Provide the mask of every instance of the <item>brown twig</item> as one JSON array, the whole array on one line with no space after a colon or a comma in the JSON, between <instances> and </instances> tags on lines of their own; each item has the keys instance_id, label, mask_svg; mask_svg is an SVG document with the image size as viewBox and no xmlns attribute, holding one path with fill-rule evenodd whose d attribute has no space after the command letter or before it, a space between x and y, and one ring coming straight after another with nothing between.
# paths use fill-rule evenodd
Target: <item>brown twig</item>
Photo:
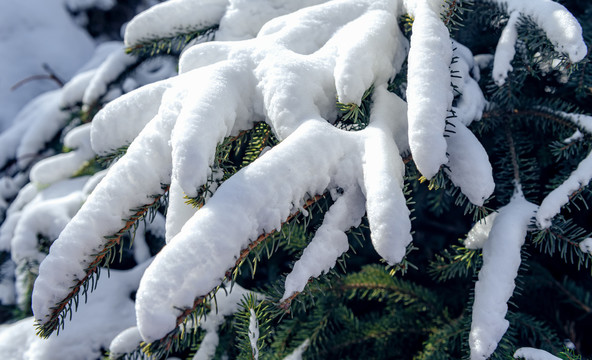
<instances>
[{"instance_id":1,"label":"brown twig","mask_svg":"<svg viewBox=\"0 0 592 360\"><path fill-rule=\"evenodd\" d=\"M43 69L47 72L47 74L35 75L31 76L19 81L13 85L10 89L12 91L16 90L19 87L23 85L28 82L38 80L45 80L43 79L51 80L57 83L60 87L64 87L64 81L59 78L54 71L50 68L47 63L42 64Z\"/></svg>"}]
</instances>

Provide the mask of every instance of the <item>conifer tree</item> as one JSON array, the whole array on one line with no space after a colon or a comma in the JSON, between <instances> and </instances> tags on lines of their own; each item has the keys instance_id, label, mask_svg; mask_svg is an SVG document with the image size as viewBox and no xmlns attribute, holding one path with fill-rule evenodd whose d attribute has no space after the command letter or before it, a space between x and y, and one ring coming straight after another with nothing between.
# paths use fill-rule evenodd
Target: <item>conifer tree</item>
<instances>
[{"instance_id":1,"label":"conifer tree","mask_svg":"<svg viewBox=\"0 0 592 360\"><path fill-rule=\"evenodd\" d=\"M41 263L31 296L27 293L36 271L17 271L17 291L23 310L31 300L38 336L59 338L96 297L115 291L131 296L115 304L126 310L135 301L134 325L120 332L108 345L110 358L384 359L574 359L590 355L592 235L589 220L592 120L589 102L592 88L588 52L592 7L575 1L523 0L316 0L284 1L169 0L138 15L126 26L126 53L115 50L94 72L77 76L56 95L84 125L69 130L63 144L77 150L45 159L30 170L33 183L52 183L83 174L78 191L45 206L65 212L60 224L37 239L18 240L27 214L14 215L35 194L23 187L2 227L11 259ZM60 160L69 171L55 171ZM161 74L142 79L142 74Z\"/></svg>"}]
</instances>

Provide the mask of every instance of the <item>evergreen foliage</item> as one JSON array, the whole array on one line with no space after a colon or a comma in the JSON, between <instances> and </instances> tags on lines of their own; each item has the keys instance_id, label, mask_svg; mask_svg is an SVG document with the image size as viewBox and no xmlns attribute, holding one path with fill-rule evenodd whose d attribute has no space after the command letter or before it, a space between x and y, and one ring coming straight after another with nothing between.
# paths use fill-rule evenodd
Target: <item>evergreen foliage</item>
<instances>
[{"instance_id":1,"label":"evergreen foliage","mask_svg":"<svg viewBox=\"0 0 592 360\"><path fill-rule=\"evenodd\" d=\"M589 54L580 63L572 63L567 55L558 52L534 19L520 14L517 24L518 41L511 71L502 85L494 82L492 61L482 63L479 84L488 103L481 120L469 126L486 150L493 167L495 191L482 205L474 205L452 180L446 164L431 180L421 175L410 153L404 153L405 173L404 195L412 214L413 244L408 246L405 258L399 264L387 265L370 245L371 234L367 213L359 225L347 230L350 251L340 256L337 267L309 281L304 290L284 298L284 283L295 258L300 258L344 189L338 187L319 194L308 194L301 206L282 222L281 229L267 229L238 254L218 286L194 301L194 307L180 310L175 329L160 340L140 344L128 354L116 354L122 359L179 357L192 360L208 333L198 325L216 314L219 297L236 287L250 289L233 313L225 317L219 327L214 359L284 359L300 348L304 359L468 359L475 282L484 263L481 246L472 247L464 240L471 228L485 225L484 219L509 203L519 187L527 200L538 205L565 181L591 151L592 127L574 118L574 114L592 114L592 77ZM508 306L507 319L510 325L490 359L510 359L522 346L542 349L562 359L592 358L592 254L580 244L592 237L589 183L581 183L547 228L533 218L527 232L516 288ZM170 199L170 184L161 183L161 192L150 194L143 205L130 210L123 227L104 237L105 245L97 249L82 278L71 287L71 293L55 304L48 321L37 323L38 336L46 337L68 326L68 321L96 288L100 275L111 268L131 268L137 264L132 251L134 235L142 225L165 213ZM252 127L226 137L217 145L208 178L194 196L185 195L184 201L195 210L202 208L226 181L284 140L265 121L253 121ZM506 7L493 2L446 0L441 18L451 37L468 47L475 54L493 54L502 31L510 17ZM128 66L108 87L119 88L139 64L167 55L176 57L191 44L215 40L218 24L206 28L181 30L173 36L129 45L127 52L138 56L138 63ZM367 88L359 104L335 102L334 127L355 133L369 127L371 120L375 87ZM91 107L78 103L65 110L72 118L46 147L62 152L63 134L76 125L91 121L108 100L106 95ZM93 174L112 166L129 151L126 145L90 160L75 176ZM588 48L592 45L592 6L575 1L562 2L579 19ZM390 80L387 90L404 98L407 85L406 69ZM414 18L408 15L399 18L399 26L407 38L411 38ZM2 177L25 173L31 168L15 170L16 159L0 169ZM446 121L445 137L456 133L457 114L451 110ZM163 247L164 238L147 240L152 256ZM30 293L39 264L29 264L27 285ZM38 248L46 254L53 239L39 237ZM0 320L17 309L2 305ZM29 294L18 308L27 313L31 300ZM0 266L4 266L11 254L0 251ZM253 319L256 318L259 337L253 341ZM455 104L463 94L457 90ZM451 69L452 78L461 76Z\"/></svg>"}]
</instances>

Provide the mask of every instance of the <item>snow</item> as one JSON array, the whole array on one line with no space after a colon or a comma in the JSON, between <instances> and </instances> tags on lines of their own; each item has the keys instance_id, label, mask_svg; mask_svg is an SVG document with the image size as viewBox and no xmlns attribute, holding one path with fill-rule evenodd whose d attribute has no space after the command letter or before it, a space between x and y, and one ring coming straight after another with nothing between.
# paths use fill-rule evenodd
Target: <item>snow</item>
<instances>
[{"instance_id":1,"label":"snow","mask_svg":"<svg viewBox=\"0 0 592 360\"><path fill-rule=\"evenodd\" d=\"M152 201L147 195L162 193L161 184L169 181L169 170L161 164L170 163L170 144L160 135L170 132L170 122L162 121L151 122L143 131L142 142L136 142L130 146L125 161L120 160L112 166L102 182L98 184L73 220L69 222L51 248L49 255L40 266L40 274L36 283L44 285L37 285L33 293L33 308L36 318L43 321L49 313L49 309L56 300L63 297L70 292L71 281L84 277L87 261L93 258L92 254L105 242L104 236L112 235L124 226L126 218L130 217L130 209L138 207ZM65 273L72 274L65 280L54 275ZM109 207L108 212L95 204L102 204ZM129 173L139 176L135 179L129 178ZM112 182L107 179L118 179Z\"/></svg>"},{"instance_id":2,"label":"snow","mask_svg":"<svg viewBox=\"0 0 592 360\"><path fill-rule=\"evenodd\" d=\"M532 360L560 360L560 358L553 355L543 350L528 347L519 348L514 354L513 357L517 359Z\"/></svg>"},{"instance_id":3,"label":"snow","mask_svg":"<svg viewBox=\"0 0 592 360\"><path fill-rule=\"evenodd\" d=\"M109 346L109 351L110 359L117 359L123 356L128 353L135 351L142 341L140 334L136 326L131 327L126 329L117 335L111 342Z\"/></svg>"},{"instance_id":4,"label":"snow","mask_svg":"<svg viewBox=\"0 0 592 360\"><path fill-rule=\"evenodd\" d=\"M373 241L378 252L391 263L400 262L411 239L408 212L402 190L403 167L397 146L391 138L393 129L402 130L399 120L393 125L372 125L365 132L355 135L335 129L323 117L335 114L335 95L341 91L344 97L360 96L374 80L381 87L400 65L402 57L393 54L406 51L406 44L397 29L382 40L376 34L396 23L397 16L390 14L393 1L362 2L352 0L325 4L294 13L262 29L259 37L251 42L219 43L197 45L182 54L179 76L134 91L109 104L95 117L91 131L92 148L99 153L105 153L133 141L124 157L116 163L56 241L49 256L42 265L40 278L52 285L34 293L34 313L42 321L51 303L68 293L68 281L56 281L54 274L66 272L80 278L89 256L104 242L103 237L120 229L130 209L145 203L148 195L159 193L161 183L177 183L185 195L194 196L198 187L207 180L216 144L225 137L252 126L252 122L266 115L276 134L283 139L282 145L267 152L253 166L226 182L226 190L219 189L209 202L181 227L181 221L171 229L181 229L166 248L153 265L158 268L179 251L184 252L177 262L179 269L204 265L180 260L196 256L219 260L208 271L213 277L193 282L189 277L172 292L165 290L145 298L158 305L161 315L151 314L152 305L139 305L140 333L153 340L153 325L142 325L146 315L156 324L176 318L177 309L169 309L165 302L181 308L191 305L193 298L211 290L233 264L238 252L261 233L279 228L281 221L301 205L306 195L322 193L327 188L360 186L366 198ZM201 251L200 255L184 250L186 242L212 243L213 230L220 226L228 243L191 247ZM346 74L333 72L341 62L350 62L364 81L349 86ZM357 56L365 39L369 39L367 53L385 54L361 59L375 64L369 76ZM361 27L357 18L377 20L377 25L351 39L350 34ZM289 28L290 16L299 18L308 14L311 27ZM385 109L404 109L401 99L384 95ZM323 41L305 49L302 40L307 33ZM158 282L175 268L164 265L167 269L153 279L148 275L145 283ZM213 57L202 59L202 49L218 48L223 51ZM296 103L292 101L294 91L307 99ZM320 32L316 25L328 19L333 19ZM311 154L325 154L311 163ZM143 286L141 290L151 294L152 286ZM209 84L208 88L193 85L205 82ZM285 188L289 182L296 182L292 189ZM295 149L310 148L299 155ZM388 149L388 154L382 154L382 145ZM262 187L271 193L260 194ZM115 131L114 137L103 135ZM307 56L293 52L302 50Z\"/></svg>"},{"instance_id":5,"label":"snow","mask_svg":"<svg viewBox=\"0 0 592 360\"><path fill-rule=\"evenodd\" d=\"M507 6L507 11L511 14L516 11L533 18L536 23L544 30L548 38L552 43L557 51L566 53L572 62L577 62L583 59L587 53L587 48L582 36L582 29L575 17L562 5L551 0L515 0L511 1L503 0L494 0L495 2Z\"/></svg>"},{"instance_id":6,"label":"snow","mask_svg":"<svg viewBox=\"0 0 592 360\"><path fill-rule=\"evenodd\" d=\"M73 176L75 172L82 168L86 162L94 158L95 155L90 146L90 124L85 124L71 130L64 138L64 146L75 150L69 152L56 155L45 159L37 163L31 168L30 175L30 180L38 185L45 186L66 178Z\"/></svg>"},{"instance_id":7,"label":"snow","mask_svg":"<svg viewBox=\"0 0 592 360\"><path fill-rule=\"evenodd\" d=\"M115 49L102 63L96 70L83 95L83 104L87 106L92 106L98 101L101 96L107 93L107 86L114 81L127 69L138 61L137 57L125 53L123 43L119 48Z\"/></svg>"},{"instance_id":8,"label":"snow","mask_svg":"<svg viewBox=\"0 0 592 360\"><path fill-rule=\"evenodd\" d=\"M128 271L110 270L110 277L103 278L85 304L81 304L65 328L60 330L60 335L54 334L47 339L41 339L35 335L34 319L30 317L10 325L0 325L0 352L5 359L55 360L94 360L101 357L102 349L105 349L117 334L135 323L134 303L129 296L136 288L145 266L142 264Z\"/></svg>"},{"instance_id":9,"label":"snow","mask_svg":"<svg viewBox=\"0 0 592 360\"><path fill-rule=\"evenodd\" d=\"M560 112L554 112L572 122L583 130L589 134L592 134L592 116L583 114L577 114L558 111Z\"/></svg>"},{"instance_id":10,"label":"snow","mask_svg":"<svg viewBox=\"0 0 592 360\"><path fill-rule=\"evenodd\" d=\"M468 249L482 249L489 236L490 231L497 216L498 212L494 212L479 220L471 229L467 235L464 241L464 246Z\"/></svg>"},{"instance_id":11,"label":"snow","mask_svg":"<svg viewBox=\"0 0 592 360\"><path fill-rule=\"evenodd\" d=\"M254 310L250 309L249 327L248 331L248 335L254 359L258 360L259 354L259 349L257 344L259 337L259 326L257 318Z\"/></svg>"},{"instance_id":12,"label":"snow","mask_svg":"<svg viewBox=\"0 0 592 360\"><path fill-rule=\"evenodd\" d=\"M161 103L161 99L164 92L168 86L168 82L163 80L123 95L113 102L109 102L93 119L91 133L91 142L93 150L100 155L106 155L123 146L129 145L145 126L156 114ZM126 119L126 121L119 121L122 119ZM104 134L109 134L109 136L104 136Z\"/></svg>"},{"instance_id":13,"label":"snow","mask_svg":"<svg viewBox=\"0 0 592 360\"><path fill-rule=\"evenodd\" d=\"M305 249L301 257L294 265L293 269L287 276L285 283L285 289L282 301L287 300L292 294L303 291L310 277L317 277L334 267L338 257L349 249L349 243L345 231L360 224L362 216L365 214L364 197L357 185L350 189L344 189L344 194L337 199L326 214L322 224L317 230L313 238Z\"/></svg>"},{"instance_id":14,"label":"snow","mask_svg":"<svg viewBox=\"0 0 592 360\"><path fill-rule=\"evenodd\" d=\"M310 343L310 339L307 339L293 351L290 355L286 356L283 360L302 360L302 356L308 347Z\"/></svg>"},{"instance_id":15,"label":"snow","mask_svg":"<svg viewBox=\"0 0 592 360\"><path fill-rule=\"evenodd\" d=\"M567 138L562 141L567 144L581 140L584 136L579 130L576 130L572 135Z\"/></svg>"},{"instance_id":16,"label":"snow","mask_svg":"<svg viewBox=\"0 0 592 360\"><path fill-rule=\"evenodd\" d=\"M550 227L552 223L552 218L560 212L562 207L569 202L571 196L581 188L587 185L592 178L592 153L590 153L579 163L577 167L564 182L553 190L544 198L536 215L537 222L540 228L544 229Z\"/></svg>"},{"instance_id":17,"label":"snow","mask_svg":"<svg viewBox=\"0 0 592 360\"><path fill-rule=\"evenodd\" d=\"M439 170L440 166L449 162L446 153L447 145L444 137L445 121L453 99L449 66L452 59L452 46L447 29L440 19L439 13L430 8L429 3L425 0L417 2L412 30L411 43L408 60L408 82L407 91L409 130L409 142L414 161L422 175L429 179L433 177Z\"/></svg>"},{"instance_id":18,"label":"snow","mask_svg":"<svg viewBox=\"0 0 592 360\"><path fill-rule=\"evenodd\" d=\"M467 196L470 202L478 206L482 206L485 200L491 196L495 187L492 171L492 167L487 154L484 148L475 136L468 128L455 118L451 118L449 121L451 125L446 140L449 157L448 168L444 169L453 183L460 188L462 193Z\"/></svg>"},{"instance_id":19,"label":"snow","mask_svg":"<svg viewBox=\"0 0 592 360\"><path fill-rule=\"evenodd\" d=\"M399 55L406 53L407 41L400 32L396 17L384 9L386 3L379 7L380 2L375 2L376 10L372 9L350 23L339 32L337 36L349 39L349 41L342 41L338 49L334 72L338 100L343 103L353 103L360 105L363 94L372 84L384 84L399 71L404 58ZM391 52L384 50L392 48L394 53L398 53L399 59L393 58ZM368 51L369 48L374 49L381 49L384 51ZM384 29L389 29L388 34Z\"/></svg>"},{"instance_id":20,"label":"snow","mask_svg":"<svg viewBox=\"0 0 592 360\"><path fill-rule=\"evenodd\" d=\"M30 271L36 272L36 266L45 258L45 254L39 250L39 235L51 241L55 239L80 207L91 189L90 185L99 174L93 178L85 177L58 181L42 190L37 190L32 184L24 188L8 210L6 220L0 227L0 248L11 253L12 259L18 266L16 274L16 293L19 304L28 302L29 291L27 278ZM27 269L32 266L32 270Z\"/></svg>"},{"instance_id":21,"label":"snow","mask_svg":"<svg viewBox=\"0 0 592 360\"><path fill-rule=\"evenodd\" d=\"M97 69L105 60L111 54L116 51L121 51L121 42L114 41L110 41L98 45L95 50L92 57L78 72L75 76L62 87L62 98L59 106L63 108L73 106L82 101L84 94L90 82L95 75Z\"/></svg>"},{"instance_id":22,"label":"snow","mask_svg":"<svg viewBox=\"0 0 592 360\"><path fill-rule=\"evenodd\" d=\"M591 254L592 256L592 238L586 238L586 239L580 242L579 246L582 252Z\"/></svg>"},{"instance_id":23,"label":"snow","mask_svg":"<svg viewBox=\"0 0 592 360\"><path fill-rule=\"evenodd\" d=\"M128 47L155 39L170 37L174 36L182 32L189 32L198 30L218 24L228 4L228 0L171 0L152 7L133 18L128 24L125 31L125 43Z\"/></svg>"},{"instance_id":24,"label":"snow","mask_svg":"<svg viewBox=\"0 0 592 360\"><path fill-rule=\"evenodd\" d=\"M463 45L454 40L452 41L453 55L457 60L450 65L450 72L455 75L451 77L452 84L457 87L455 92L462 94L456 98L456 106L452 107L457 119L467 127L474 121L480 120L484 109L487 103L478 83L480 76L480 70L470 50Z\"/></svg>"},{"instance_id":25,"label":"snow","mask_svg":"<svg viewBox=\"0 0 592 360\"><path fill-rule=\"evenodd\" d=\"M220 27L215 36L215 40L226 41L233 41L254 38L262 27L269 21L280 16L291 13L299 9L327 2L327 0L293 0L289 1L279 0L231 0L223 16L220 20Z\"/></svg>"},{"instance_id":26,"label":"snow","mask_svg":"<svg viewBox=\"0 0 592 360\"><path fill-rule=\"evenodd\" d=\"M392 134L396 127L396 122L390 121L392 115L386 115L386 111L398 109L394 114L404 114L405 107L404 102L396 96L389 93L384 86L376 88L375 103L368 127L361 133L364 137L364 150L362 160L363 181L359 182L366 199L366 208L371 235L372 244L380 256L392 265L401 262L406 252L406 248L412 242L411 229L411 223L409 219L409 212L403 192L405 168Z\"/></svg>"},{"instance_id":27,"label":"snow","mask_svg":"<svg viewBox=\"0 0 592 360\"><path fill-rule=\"evenodd\" d=\"M511 61L513 60L515 53L515 48L518 36L517 29L517 24L520 14L518 11L513 11L510 15L509 19L503 30L497 45L494 57L493 70L492 76L497 85L500 86L504 84L509 72L512 71Z\"/></svg>"},{"instance_id":28,"label":"snow","mask_svg":"<svg viewBox=\"0 0 592 360\"><path fill-rule=\"evenodd\" d=\"M28 102L42 93L59 87L54 81L45 79L32 81L23 84L14 90L10 90L12 86L25 79L35 75L47 74L42 67L44 63L48 65L62 81L71 78L90 56L94 47L92 39L81 29L76 26L66 11L63 0L24 0L22 1L0 1L0 45L3 55L0 59L0 105L0 132L6 130L11 124L16 123L15 117L21 108Z\"/></svg>"},{"instance_id":29,"label":"snow","mask_svg":"<svg viewBox=\"0 0 592 360\"><path fill-rule=\"evenodd\" d=\"M34 160L38 152L43 149L45 144L54 137L59 130L65 125L68 118L66 113L61 111L58 106L61 93L59 90L53 90L40 95L30 102L20 111L15 120L15 124L6 131L0 134L0 168L4 166L10 159L17 159L17 164L20 168L24 168Z\"/></svg>"},{"instance_id":30,"label":"snow","mask_svg":"<svg viewBox=\"0 0 592 360\"><path fill-rule=\"evenodd\" d=\"M344 156L346 150L340 145L339 130L326 123L311 121L295 131L301 136L290 137L285 140L229 179L220 187L207 204L198 211L185 225L180 233L160 252L144 277L138 293L138 315L140 331L145 339L158 339L174 327L179 308L191 307L194 298L206 294L219 283L227 269L232 267L241 250L260 234L280 227L281 223L294 209L294 204L300 204L305 195L322 193L329 184L330 176L340 168L336 160ZM313 156L323 152L323 157ZM206 271L210 277L202 276ZM222 243L216 239L226 239ZM183 278L177 274L186 274ZM195 258L202 259L198 263Z\"/></svg>"},{"instance_id":31,"label":"snow","mask_svg":"<svg viewBox=\"0 0 592 360\"><path fill-rule=\"evenodd\" d=\"M33 309L37 320L43 324L54 305L70 292L72 284L85 275L85 268L108 237L123 227L132 209L154 201L149 197L162 193L162 185L170 184L170 202L166 224L166 245L147 269L140 282L136 303L137 328L122 334L113 345L117 351L125 351L140 340L155 341L176 328L177 317L199 297L206 296L224 280L226 271L234 266L242 251L261 235L277 229L312 196L329 191L336 198L323 223L286 280L284 298L302 290L308 279L328 271L348 248L345 231L358 224L366 211L374 249L390 264L401 262L412 239L410 214L403 191L404 164L400 156L410 150L421 173L431 179L445 163L452 180L474 204L481 205L495 188L486 152L466 126L479 119L486 103L476 81L487 57L473 58L467 47L452 42L440 17L441 1L349 0L324 1L236 0L172 0L151 8L131 21L126 29L126 46L220 23L217 41L195 45L181 53L178 76L142 87L119 97L121 89L109 90L107 84L136 60L117 51L95 71L83 73L61 92L60 102L72 104L83 98L85 105L118 96L97 114L90 129L91 148L102 156L129 144L126 154L111 167L75 216L65 227L42 263L33 296ZM484 359L493 351L508 325L504 318L520 261L520 250L529 220L537 208L518 195L487 225L476 225L467 246L483 247L484 263L477 282L470 340L473 359ZM255 121L266 121L281 142L222 184L199 211L184 204L184 196L196 196L200 186L217 175L214 163L216 146L225 138L251 127ZM208 332L195 358L209 358L218 344L217 330L225 316L234 312L244 290L236 286L228 296L219 292L217 309L199 324ZM369 127L355 133L333 127L336 116L335 100L360 105L363 93L374 85L372 112ZM527 1L515 1L513 11L533 12L549 32L548 11L559 7L560 23L569 29L551 39L575 58L580 56L581 44L570 37L573 28L562 7L540 0L540 13ZM386 89L387 81L399 72L409 50L408 104ZM88 155L88 128L71 130L67 140L80 152ZM415 16L411 47L398 28L398 19L406 9ZM40 182L58 181L69 172L52 173L48 162L40 164L31 176ZM149 257L141 226L134 255L138 262ZM125 92L144 84L141 76L122 83ZM455 132L445 136L446 119L453 110L459 118L450 120ZM452 108L453 83L460 90L456 107ZM159 76L171 74L171 63L165 63ZM572 175L581 180L587 176L587 168ZM147 68L145 81L153 81L151 68ZM298 358L306 347L306 342L293 355ZM20 139L27 129L14 130ZM462 76L458 79L451 77L450 70ZM162 232L162 217L157 228ZM459 61L451 64L453 54Z\"/></svg>"},{"instance_id":32,"label":"snow","mask_svg":"<svg viewBox=\"0 0 592 360\"><path fill-rule=\"evenodd\" d=\"M521 247L524 243L528 225L533 217L537 207L525 199L518 189L509 204L500 209L498 214L493 222L488 238L483 246L483 264L478 276L478 280L475 284L475 294L472 315L471 331L469 335L470 355L471 360L487 359L493 352L509 326L509 322L504 318L507 312L508 302L513 293L515 286L515 281L521 261Z\"/></svg>"}]
</instances>

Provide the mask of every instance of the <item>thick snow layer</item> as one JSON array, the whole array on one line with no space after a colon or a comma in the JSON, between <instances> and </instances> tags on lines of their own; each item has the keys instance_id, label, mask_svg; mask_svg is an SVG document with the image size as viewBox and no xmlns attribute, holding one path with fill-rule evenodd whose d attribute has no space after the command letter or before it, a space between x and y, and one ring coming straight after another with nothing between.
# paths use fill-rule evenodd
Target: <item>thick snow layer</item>
<instances>
[{"instance_id":1,"label":"thick snow layer","mask_svg":"<svg viewBox=\"0 0 592 360\"><path fill-rule=\"evenodd\" d=\"M404 102L396 96L389 93L384 85L376 88L375 103L368 127L361 133L364 137L364 151L362 160L363 180L359 182L366 199L366 208L373 245L379 255L392 265L401 262L406 252L406 248L412 241L409 213L403 192L405 167L399 154L399 150L393 138L393 131L400 130L392 114L404 114L405 106ZM393 110L399 108L391 114L387 116L386 110Z\"/></svg>"},{"instance_id":2,"label":"thick snow layer","mask_svg":"<svg viewBox=\"0 0 592 360\"><path fill-rule=\"evenodd\" d=\"M543 350L528 347L524 347L519 349L514 353L513 357L517 359L532 360L560 360L560 358L553 355Z\"/></svg>"},{"instance_id":3,"label":"thick snow layer","mask_svg":"<svg viewBox=\"0 0 592 360\"><path fill-rule=\"evenodd\" d=\"M116 101L108 103L93 119L91 133L91 142L93 150L100 155L108 154L121 147L130 144L133 139L137 136L144 127L156 114L161 103L161 99L164 92L168 86L168 82L162 81L147 86L119 97ZM121 121L121 119L126 119L126 121ZM104 136L104 134L109 134L109 136Z\"/></svg>"},{"instance_id":4,"label":"thick snow layer","mask_svg":"<svg viewBox=\"0 0 592 360\"><path fill-rule=\"evenodd\" d=\"M144 39L168 36L222 22L218 39L249 39L240 41L218 41L194 45L181 54L178 76L130 92L104 107L94 119L91 131L92 148L102 155L129 144L128 152L114 165L52 247L41 267L32 302L36 318L43 323L52 306L68 294L73 282L81 278L93 254L104 246L105 238L122 228L132 209L152 201L151 195L162 193L161 184L170 184L172 200L167 227L167 244L147 270L137 292L138 331L146 342L159 339L175 328L177 317L199 297L206 295L220 283L246 247L263 234L280 228L287 217L297 211L310 196L342 190L310 248L320 250L300 258L303 263L320 254L314 269L294 269L296 281L285 286L296 290L310 277L328 270L345 247L343 231L355 224L365 208L368 216L374 248L390 264L400 262L411 239L409 213L402 190L404 167L400 154L410 148L419 170L429 179L449 160L445 152L451 153L451 176L472 201L478 204L492 191L491 167L470 165L487 163L487 156L464 124L479 118L484 104L481 92L476 89L478 73L467 49L457 45L458 64L451 64L453 51L446 27L440 19L441 0L403 1L403 5L415 15L409 62L408 105L386 90L386 82L398 72L410 46L396 25L403 12L400 0L375 0L295 1L291 3L269 0L261 15L245 11L243 16L232 20L233 9L255 9L262 1L172 0L140 15L127 26L126 44L133 46ZM477 286L472 347L484 355L503 334L506 303L511 294L527 220L533 211L525 200L514 199L496 219L484 248L485 264ZM264 119L281 142L222 184L198 212L181 206L183 195L194 196L213 173L216 144ZM369 127L359 132L346 132L331 125L337 114L334 99L359 105L363 93L374 84L375 91ZM444 129L449 110L459 111L458 133L447 143ZM452 109L453 83L464 91L456 110ZM492 275L503 278L508 288L491 290ZM205 344L217 343L216 332L207 332ZM224 30L232 21L243 34ZM451 79L449 67L463 75L460 80ZM295 10L301 9L263 24L265 19ZM491 274L501 261L507 270ZM483 314L493 301L495 312ZM484 189L475 189L473 182L477 179ZM136 84L123 84L129 90Z\"/></svg>"},{"instance_id":5,"label":"thick snow layer","mask_svg":"<svg viewBox=\"0 0 592 360\"><path fill-rule=\"evenodd\" d=\"M11 87L24 79L37 75L48 75L41 65L46 64L64 81L69 79L82 66L92 53L94 45L92 39L81 29L75 26L68 14L64 5L64 0L24 0L20 1L0 1L0 47L3 51L0 60L0 133L15 122L15 117L21 108L28 102L43 92L60 87L54 81L46 79L30 81L23 84L13 91Z\"/></svg>"},{"instance_id":6,"label":"thick snow layer","mask_svg":"<svg viewBox=\"0 0 592 360\"><path fill-rule=\"evenodd\" d=\"M225 137L252 126L252 122L266 116L276 135L285 140L279 148L268 151L254 166L229 180L225 192L221 188L207 205L191 218L171 242L172 248L183 249L186 241L210 241L214 229L221 225L227 232L227 243L193 255L218 260L208 272L214 275L202 284L188 280L171 295L166 289L151 299L174 319L176 311L165 306L159 299L183 307L191 305L193 297L207 293L233 264L233 256L261 233L278 228L283 220L301 204L305 195L321 193L330 186L350 187L358 183L366 196L374 244L381 255L391 263L400 261L410 240L408 213L401 189L403 168L398 149L392 138L393 128L401 129L399 120L393 125L370 126L366 131L356 135L335 129L323 117L335 117L335 96L339 93L356 103L372 82L382 86L400 65L407 45L398 29L393 31L398 15L395 1L361 1L347 0L307 8L266 25L257 39L242 42L198 44L182 54L179 77L138 89L107 105L95 118L91 131L92 145L95 151L104 153L133 141L124 157L115 164L53 246L50 255L42 265L40 279L49 283L43 290L35 291L34 307L39 320L44 318L51 303L68 293L67 281L56 281L55 273L67 272L77 278L83 276L84 264L109 235L121 228L130 209L146 203L147 196L160 192L160 184L176 182L185 194L194 196L198 187L207 180L217 144ZM386 96L385 106L403 108L400 99ZM376 25L361 31L359 18L376 21ZM220 214L237 214L229 224ZM303 22L304 26L292 26L291 16ZM179 267L200 265L177 260ZM315 158L317 162L310 163L311 154L324 154ZM369 39L365 51L359 49L365 39ZM140 319L140 330L145 336L146 328ZM138 313L150 314L142 305ZM361 53L374 54L368 57L354 56ZM213 50L213 55L204 55L204 50ZM184 259L192 252L182 250ZM350 72L335 71L340 66ZM194 86L208 82L209 87ZM203 236L195 237L196 232L203 232ZM297 94L301 101L292 101ZM158 315L153 320L160 324ZM393 216L391 210L402 216ZM291 189L286 185L295 182Z\"/></svg>"},{"instance_id":7,"label":"thick snow layer","mask_svg":"<svg viewBox=\"0 0 592 360\"><path fill-rule=\"evenodd\" d=\"M281 0L230 0L228 7L220 21L220 27L216 34L215 39L223 41L236 40L243 40L255 37L263 25L270 20L283 15L291 13L299 9L329 1L327 0L293 0L289 1Z\"/></svg>"},{"instance_id":8,"label":"thick snow layer","mask_svg":"<svg viewBox=\"0 0 592 360\"><path fill-rule=\"evenodd\" d=\"M577 167L564 182L553 190L544 198L536 215L537 222L542 229L547 228L551 226L552 218L560 212L562 207L569 202L571 196L581 188L587 185L592 178L592 153L589 153L585 159L581 161Z\"/></svg>"},{"instance_id":9,"label":"thick snow layer","mask_svg":"<svg viewBox=\"0 0 592 360\"><path fill-rule=\"evenodd\" d=\"M487 153L481 144L475 136L468 128L455 118L451 118L450 121L448 136L446 140L449 157L448 168L445 169L451 180L472 203L478 206L482 206L484 202L493 192L495 185L492 172L492 168Z\"/></svg>"},{"instance_id":10,"label":"thick snow layer","mask_svg":"<svg viewBox=\"0 0 592 360\"><path fill-rule=\"evenodd\" d=\"M119 161L112 166L105 178L90 195L75 218L69 223L50 249L50 254L40 266L40 273L33 294L33 310L37 319L44 320L53 304L68 293L72 279L81 279L85 273L86 263L105 241L103 237L114 234L123 227L131 209L151 202L149 195L161 193L161 184L169 181L169 171L166 166L157 167L170 162L170 144L160 135L170 132L171 123L161 119L150 123L143 131L143 141L132 144L128 151L127 161ZM73 276L66 279L54 276L64 272ZM107 206L109 210L96 206L97 203ZM135 179L129 178L129 173L139 176ZM118 181L105 181L114 178Z\"/></svg>"},{"instance_id":11,"label":"thick snow layer","mask_svg":"<svg viewBox=\"0 0 592 360\"><path fill-rule=\"evenodd\" d=\"M513 11L510 15L510 17L506 25L503 30L497 45L494 57L493 70L492 76L497 85L501 86L504 84L509 72L512 71L511 61L513 60L515 53L515 48L518 35L517 32L517 24L520 14L518 11Z\"/></svg>"},{"instance_id":12,"label":"thick snow layer","mask_svg":"<svg viewBox=\"0 0 592 360\"><path fill-rule=\"evenodd\" d=\"M414 161L422 175L429 179L433 177L439 170L441 165L445 164L449 161L446 155L447 145L444 137L445 121L452 104L453 97L449 67L452 59L452 47L447 28L440 19L440 15L429 6L428 1L418 1L415 11L415 17L412 28L411 45L408 60L408 82L407 91L409 130L409 142Z\"/></svg>"},{"instance_id":13,"label":"thick snow layer","mask_svg":"<svg viewBox=\"0 0 592 360\"><path fill-rule=\"evenodd\" d=\"M510 324L505 318L508 307L507 303L513 293L515 286L515 281L521 261L521 247L524 242L528 226L537 208L533 203L527 202L519 190L512 198L509 204L499 210L498 214L494 221L488 238L483 247L483 264L478 276L478 280L475 284L475 297L473 306L471 330L469 335L470 355L471 360L485 360L492 354Z\"/></svg>"},{"instance_id":14,"label":"thick snow layer","mask_svg":"<svg viewBox=\"0 0 592 360\"><path fill-rule=\"evenodd\" d=\"M583 59L587 53L587 48L582 36L582 30L580 25L573 15L562 5L551 0L515 0L511 1L503 0L493 0L507 7L507 11L511 14L516 11L533 18L536 23L544 30L548 38L553 44L557 51L566 53L572 62L577 62Z\"/></svg>"},{"instance_id":15,"label":"thick snow layer","mask_svg":"<svg viewBox=\"0 0 592 360\"><path fill-rule=\"evenodd\" d=\"M218 24L228 4L228 0L171 0L152 7L132 19L128 24L125 31L125 42L126 46L131 46L154 39L169 37L184 33L198 30Z\"/></svg>"},{"instance_id":16,"label":"thick snow layer","mask_svg":"<svg viewBox=\"0 0 592 360\"><path fill-rule=\"evenodd\" d=\"M80 306L64 329L60 330L59 336L54 334L47 339L42 339L36 336L33 318L27 318L11 325L0 325L0 352L4 359L19 359L42 360L50 359L71 360L94 360L101 357L102 352L117 334L135 323L134 303L130 296L137 286L146 264L142 264L128 271L110 270L110 277L105 276L94 291L88 298L88 302Z\"/></svg>"}]
</instances>

